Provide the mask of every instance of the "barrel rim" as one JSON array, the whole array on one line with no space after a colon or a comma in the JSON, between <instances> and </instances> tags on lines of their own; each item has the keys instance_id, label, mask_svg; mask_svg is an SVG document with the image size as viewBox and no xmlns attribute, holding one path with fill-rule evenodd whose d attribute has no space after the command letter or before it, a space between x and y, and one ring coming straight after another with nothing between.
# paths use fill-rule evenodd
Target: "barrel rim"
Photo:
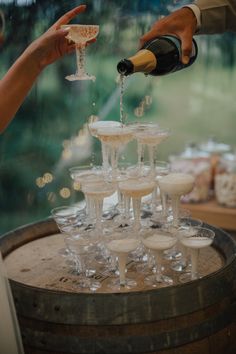
<instances>
[{"instance_id":1,"label":"barrel rim","mask_svg":"<svg viewBox=\"0 0 236 354\"><path fill-rule=\"evenodd\" d=\"M136 291L121 293L84 293L68 292L61 290L56 291L51 289L46 289L27 285L12 279L10 281L17 309L17 313L21 316L28 317L30 312L31 318L56 323L97 325L134 323L149 322L179 316L208 307L225 299L228 301L234 300L236 291L236 280L234 280L234 275L236 271L236 243L229 234L222 230L204 223L204 226L212 228L216 233L216 237L212 246L221 248L221 242L227 243L225 251L226 264L218 270L198 280L183 284L179 284L164 288L150 289L143 291ZM59 231L53 218L48 218L35 223L31 223L18 228L4 235L0 242L0 249L5 246L5 255L9 253L20 245L27 243L27 230L34 228L30 235L30 241L32 241L32 233L35 239L52 235ZM90 312L97 315L88 319L86 314ZM105 310L108 305L112 309L108 313ZM13 246L8 241L9 237L13 243ZM188 301L184 300L187 294ZM142 306L136 306L141 302ZM125 309L122 312L118 309ZM118 306L113 306L115 302ZM150 312L150 305L152 309Z\"/></svg>"},{"instance_id":2,"label":"barrel rim","mask_svg":"<svg viewBox=\"0 0 236 354\"><path fill-rule=\"evenodd\" d=\"M196 282L196 280L193 280L186 283L178 284L166 287L147 289L144 291L137 290L137 291L132 290L131 292L124 292L102 293L93 293L85 292L83 293L71 292L60 290L46 289L39 287L24 284L13 279L9 279L10 283L27 288L31 288L37 291L42 292L40 291L58 294L58 293L77 297L81 295L82 296L92 296L90 297L99 296L109 296L112 294L119 296L119 295L122 296L126 294L129 294L129 296L140 294L140 292L151 293L158 291L159 292L163 292L163 293L167 292L169 293L172 289L181 288L191 287L192 284ZM236 255L229 264L225 265L219 270L213 272L201 278L197 279L198 284L199 283L203 283L207 282L208 284L208 279L212 278L219 274L219 276L227 269L235 262L235 266L236 264Z\"/></svg>"},{"instance_id":3,"label":"barrel rim","mask_svg":"<svg viewBox=\"0 0 236 354\"><path fill-rule=\"evenodd\" d=\"M216 235L212 246L220 252L224 258L226 262L220 269L209 274L197 280L199 284L209 283L209 279L214 278L217 276L220 278L223 273L235 263L236 265L236 241L232 237L232 236L223 230L215 227L204 222L203 226L208 227L214 231ZM47 229L41 234L30 240L31 241L52 235L52 231L55 232L60 232L53 218L49 217L39 221L35 223L29 223L25 225L19 227L2 235L0 239L0 250L6 239L10 236L17 237L21 235L26 231L31 228L37 226L52 226L52 228ZM46 289L29 285L27 285L12 279L9 279L10 283L14 284L23 288L30 288L37 292L45 291L52 293L59 294L57 293L73 296L84 296L84 295L93 297L96 296L106 297L111 295L111 293L86 293L88 292L83 293L69 292L61 290ZM156 291L166 293L175 292L175 289L191 287L195 280L182 284L178 284L167 287L160 288L156 289L151 289L145 290L145 293L152 293ZM220 247L219 237L218 239L217 235L219 233L226 236L231 242L230 248L231 254L228 260ZM24 245L28 243L27 240L18 241L18 243L14 244L13 248L10 249L2 253L3 259L10 253L19 247ZM117 292L112 293L117 296L124 296L124 294L129 294L129 296L140 294L140 291L132 291L127 293Z\"/></svg>"}]
</instances>

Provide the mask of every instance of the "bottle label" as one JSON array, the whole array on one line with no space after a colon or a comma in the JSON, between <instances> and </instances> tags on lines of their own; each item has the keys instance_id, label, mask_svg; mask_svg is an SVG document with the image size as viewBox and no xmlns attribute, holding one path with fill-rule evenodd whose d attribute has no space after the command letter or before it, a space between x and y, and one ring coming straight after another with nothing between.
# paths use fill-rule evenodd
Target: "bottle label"
<instances>
[{"instance_id":1,"label":"bottle label","mask_svg":"<svg viewBox=\"0 0 236 354\"><path fill-rule=\"evenodd\" d=\"M180 39L176 38L178 37L165 35L164 37L163 35L163 37L168 39L172 41L174 43L180 54L181 57L181 43ZM192 51L190 55L190 58L195 56L196 54L196 49L194 43L192 46Z\"/></svg>"},{"instance_id":2,"label":"bottle label","mask_svg":"<svg viewBox=\"0 0 236 354\"><path fill-rule=\"evenodd\" d=\"M179 62L172 71L173 72L180 70L186 67L191 65L195 60L197 53L196 45L194 41L192 43L192 51L190 55L190 59L188 64L183 64L181 61L181 40L178 38L174 36L170 36L166 35L162 37L169 39L168 40L172 41L176 47L179 53Z\"/></svg>"},{"instance_id":3,"label":"bottle label","mask_svg":"<svg viewBox=\"0 0 236 354\"><path fill-rule=\"evenodd\" d=\"M174 43L177 48L180 54L181 52L181 41L177 38L178 37L165 35L161 37L166 38L170 40L170 41Z\"/></svg>"}]
</instances>

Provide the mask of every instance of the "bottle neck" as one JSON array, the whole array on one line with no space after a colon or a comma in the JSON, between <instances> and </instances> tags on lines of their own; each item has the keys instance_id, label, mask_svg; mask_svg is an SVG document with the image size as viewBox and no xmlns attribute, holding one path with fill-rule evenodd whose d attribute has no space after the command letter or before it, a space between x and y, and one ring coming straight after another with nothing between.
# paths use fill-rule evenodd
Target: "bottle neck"
<instances>
[{"instance_id":1,"label":"bottle neck","mask_svg":"<svg viewBox=\"0 0 236 354\"><path fill-rule=\"evenodd\" d=\"M141 49L133 56L127 59L121 61L118 65L118 71L122 74L127 75L131 74L135 72L141 72L147 74L154 70L155 69L157 64L157 60L154 54L149 50L145 49Z\"/></svg>"},{"instance_id":2,"label":"bottle neck","mask_svg":"<svg viewBox=\"0 0 236 354\"><path fill-rule=\"evenodd\" d=\"M145 49L142 49L139 51L133 56L128 59L129 60L132 62L133 66L133 72L142 72L147 74L154 70L157 64L157 60L154 54L149 50Z\"/></svg>"}]
</instances>

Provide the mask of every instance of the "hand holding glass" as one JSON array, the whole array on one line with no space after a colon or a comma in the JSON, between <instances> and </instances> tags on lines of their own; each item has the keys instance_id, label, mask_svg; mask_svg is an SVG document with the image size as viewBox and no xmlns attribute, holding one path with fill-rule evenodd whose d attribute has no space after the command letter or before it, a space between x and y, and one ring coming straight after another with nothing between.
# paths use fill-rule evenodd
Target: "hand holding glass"
<instances>
[{"instance_id":1,"label":"hand holding glass","mask_svg":"<svg viewBox=\"0 0 236 354\"><path fill-rule=\"evenodd\" d=\"M71 24L69 25L64 25L60 27L65 28L69 28L69 32L66 38L71 41L75 43L76 49L77 70L75 74L69 75L65 78L70 81L81 80L90 80L95 81L96 77L85 72L85 53L86 43L96 38L99 32L99 25L83 25Z\"/></svg>"}]
</instances>

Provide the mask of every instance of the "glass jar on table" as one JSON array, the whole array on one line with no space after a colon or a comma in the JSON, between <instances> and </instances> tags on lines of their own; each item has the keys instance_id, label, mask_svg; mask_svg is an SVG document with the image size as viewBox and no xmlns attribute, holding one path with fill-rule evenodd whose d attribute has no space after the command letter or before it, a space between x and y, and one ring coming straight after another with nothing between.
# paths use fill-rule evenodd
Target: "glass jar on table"
<instances>
[{"instance_id":1,"label":"glass jar on table","mask_svg":"<svg viewBox=\"0 0 236 354\"><path fill-rule=\"evenodd\" d=\"M230 153L225 153L220 159L216 170L215 181L215 193L216 199L219 204L227 207L231 207L236 208L236 154Z\"/></svg>"},{"instance_id":2,"label":"glass jar on table","mask_svg":"<svg viewBox=\"0 0 236 354\"><path fill-rule=\"evenodd\" d=\"M185 149L181 154L177 155L173 155L169 157L170 165L172 171L186 173L193 175L195 179L194 189L188 194L182 197L181 201L189 203L193 203L204 202L208 200L210 195L211 177L211 169L210 154L206 152L201 151L196 144L192 143L187 145Z\"/></svg>"},{"instance_id":3,"label":"glass jar on table","mask_svg":"<svg viewBox=\"0 0 236 354\"><path fill-rule=\"evenodd\" d=\"M217 166L222 155L231 151L231 146L222 142L220 142L214 137L209 137L209 139L199 145L199 149L203 152L209 154L211 167L211 184L210 186L212 194L214 194L215 185L214 183L215 181L215 177Z\"/></svg>"}]
</instances>

